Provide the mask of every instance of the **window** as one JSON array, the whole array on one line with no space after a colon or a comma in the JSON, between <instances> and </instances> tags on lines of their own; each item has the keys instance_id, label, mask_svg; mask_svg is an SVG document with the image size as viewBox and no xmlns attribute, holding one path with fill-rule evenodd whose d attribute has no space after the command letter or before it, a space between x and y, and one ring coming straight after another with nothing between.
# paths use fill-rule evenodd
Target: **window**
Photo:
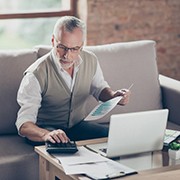
<instances>
[{"instance_id":1,"label":"window","mask_svg":"<svg viewBox=\"0 0 180 180\"><path fill-rule=\"evenodd\" d=\"M30 0L32 1L26 0L1 0L0 3L0 49L31 48L36 45L40 44L49 45L51 44L51 37L54 25L56 21L60 16L69 15L74 15L75 4L75 0Z\"/></svg>"}]
</instances>

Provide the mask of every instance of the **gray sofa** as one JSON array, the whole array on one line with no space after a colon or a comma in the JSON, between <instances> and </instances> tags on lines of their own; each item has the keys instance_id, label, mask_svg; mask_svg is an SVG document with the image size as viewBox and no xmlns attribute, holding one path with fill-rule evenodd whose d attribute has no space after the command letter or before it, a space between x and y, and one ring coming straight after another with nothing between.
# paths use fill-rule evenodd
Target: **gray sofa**
<instances>
[{"instance_id":1,"label":"gray sofa","mask_svg":"<svg viewBox=\"0 0 180 180\"><path fill-rule=\"evenodd\" d=\"M118 106L109 114L104 118L97 121L100 123L107 123L111 114L124 113L139 111L153 110L155 109L168 108L170 111L168 125L169 128L180 130L180 113L179 109L180 105L180 82L158 74L156 62L156 43L153 41L148 40L144 41L139 41L123 43L119 43L97 46L85 47L85 49L93 51L99 59L100 64L104 73L104 77L109 83L112 88L116 90L121 88L125 88L129 87L131 83L134 83L130 102L126 107ZM25 140L18 135L15 125L16 118L19 107L16 101L16 95L24 70L38 58L50 51L51 48L47 46L38 46L30 50L0 51L0 130L0 180L12 180L16 179L21 180L38 180L38 156L34 151L34 147L26 143ZM88 107L87 105L87 114L98 103L90 96Z\"/></svg>"}]
</instances>

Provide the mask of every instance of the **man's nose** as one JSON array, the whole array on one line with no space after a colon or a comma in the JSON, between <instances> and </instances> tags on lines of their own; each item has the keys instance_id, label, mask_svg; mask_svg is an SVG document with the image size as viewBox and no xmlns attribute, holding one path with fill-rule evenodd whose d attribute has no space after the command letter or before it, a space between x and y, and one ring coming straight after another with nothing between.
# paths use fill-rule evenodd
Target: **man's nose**
<instances>
[{"instance_id":1,"label":"man's nose","mask_svg":"<svg viewBox=\"0 0 180 180\"><path fill-rule=\"evenodd\" d=\"M69 50L65 50L64 53L64 57L68 59L69 55L69 51L71 50L67 49Z\"/></svg>"}]
</instances>

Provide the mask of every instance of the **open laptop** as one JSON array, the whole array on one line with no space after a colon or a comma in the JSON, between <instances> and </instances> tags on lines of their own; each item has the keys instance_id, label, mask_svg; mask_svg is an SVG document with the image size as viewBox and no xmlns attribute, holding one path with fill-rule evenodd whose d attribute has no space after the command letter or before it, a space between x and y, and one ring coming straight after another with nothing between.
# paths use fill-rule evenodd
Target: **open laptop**
<instances>
[{"instance_id":1,"label":"open laptop","mask_svg":"<svg viewBox=\"0 0 180 180\"><path fill-rule=\"evenodd\" d=\"M110 123L108 139L107 143L103 143L89 145L86 147L110 158L140 153L154 151L163 149L163 143L166 127L168 116L168 109L160 109L162 110L145 111L141 112L129 113L122 114L112 115L110 119Z\"/></svg>"}]
</instances>

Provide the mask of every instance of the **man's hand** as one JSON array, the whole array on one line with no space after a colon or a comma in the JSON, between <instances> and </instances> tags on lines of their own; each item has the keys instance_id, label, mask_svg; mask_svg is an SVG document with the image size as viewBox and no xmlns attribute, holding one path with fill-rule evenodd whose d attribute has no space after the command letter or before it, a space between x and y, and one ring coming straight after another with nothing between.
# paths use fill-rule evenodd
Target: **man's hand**
<instances>
[{"instance_id":1,"label":"man's hand","mask_svg":"<svg viewBox=\"0 0 180 180\"><path fill-rule=\"evenodd\" d=\"M104 88L101 92L99 97L99 101L100 100L104 102L116 97L120 96L124 96L123 97L119 102L118 105L125 105L129 102L130 96L131 93L129 89L122 89L115 92L109 88Z\"/></svg>"},{"instance_id":2,"label":"man's hand","mask_svg":"<svg viewBox=\"0 0 180 180\"><path fill-rule=\"evenodd\" d=\"M61 143L66 143L71 140L69 139L64 131L60 129L56 129L58 130L54 130L45 134L43 137L44 142L45 141L49 141L53 143L57 143L56 142L58 143L63 142Z\"/></svg>"},{"instance_id":3,"label":"man's hand","mask_svg":"<svg viewBox=\"0 0 180 180\"><path fill-rule=\"evenodd\" d=\"M123 96L123 98L119 101L118 105L123 105L123 106L127 104L129 101L131 93L130 90L126 89L122 89L117 91L116 91L114 95L114 97Z\"/></svg>"},{"instance_id":4,"label":"man's hand","mask_svg":"<svg viewBox=\"0 0 180 180\"><path fill-rule=\"evenodd\" d=\"M35 124L31 122L27 122L23 124L20 129L20 134L26 137L32 141L42 142L43 141L49 141L53 143L59 142L63 142L64 143L69 141L69 139L64 131L60 129L55 130L51 131L49 131L45 129L39 127Z\"/></svg>"}]
</instances>

